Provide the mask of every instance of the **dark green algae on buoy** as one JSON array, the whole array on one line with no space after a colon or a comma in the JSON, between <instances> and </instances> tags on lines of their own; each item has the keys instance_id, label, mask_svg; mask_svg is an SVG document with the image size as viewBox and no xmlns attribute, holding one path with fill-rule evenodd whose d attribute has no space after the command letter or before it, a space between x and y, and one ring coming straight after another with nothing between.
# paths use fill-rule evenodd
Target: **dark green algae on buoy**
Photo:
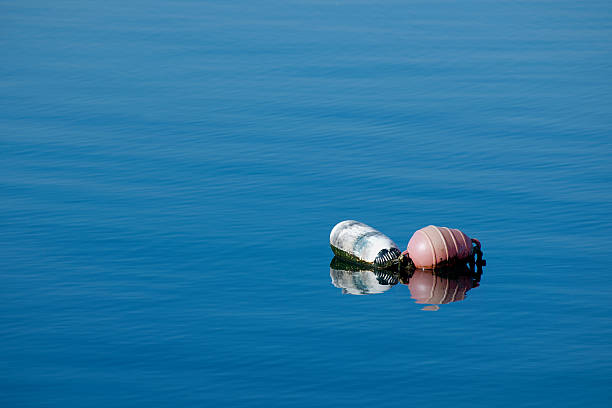
<instances>
[{"instance_id":1,"label":"dark green algae on buoy","mask_svg":"<svg viewBox=\"0 0 612 408\"><path fill-rule=\"evenodd\" d=\"M348 261L360 264L365 264L379 268L388 268L398 265L401 252L396 244L388 237L379 231L363 223L353 220L347 220L339 223L333 228L330 234L330 246L335 255Z\"/></svg>"}]
</instances>

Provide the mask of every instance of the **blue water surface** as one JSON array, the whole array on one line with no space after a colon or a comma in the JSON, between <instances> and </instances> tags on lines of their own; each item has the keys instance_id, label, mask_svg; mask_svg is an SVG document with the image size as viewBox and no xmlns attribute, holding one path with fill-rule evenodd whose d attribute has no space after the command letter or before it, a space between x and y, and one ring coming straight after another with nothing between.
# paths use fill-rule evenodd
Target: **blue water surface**
<instances>
[{"instance_id":1,"label":"blue water surface","mask_svg":"<svg viewBox=\"0 0 612 408\"><path fill-rule=\"evenodd\" d=\"M607 407L612 396L612 281L610 277L612 206L612 4L607 1L216 1L20 1L0 3L0 405L4 407L314 407L319 406L520 407ZM439 305L439 311L425 311L402 282L381 294L354 296L331 284L329 231L343 219L356 219L378 228L404 248L415 229L431 224L458 228L481 240L487 262L480 284L461 301Z\"/></svg>"}]
</instances>

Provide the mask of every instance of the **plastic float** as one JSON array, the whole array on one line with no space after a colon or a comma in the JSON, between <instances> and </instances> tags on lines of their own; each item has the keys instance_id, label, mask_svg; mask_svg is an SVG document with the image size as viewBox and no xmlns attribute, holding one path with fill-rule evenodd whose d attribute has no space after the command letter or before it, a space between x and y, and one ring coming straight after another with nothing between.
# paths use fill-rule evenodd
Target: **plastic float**
<instances>
[{"instance_id":1,"label":"plastic float","mask_svg":"<svg viewBox=\"0 0 612 408\"><path fill-rule=\"evenodd\" d=\"M397 245L388 237L379 231L367 225L357 221L351 220L347 220L339 223L333 228L330 234L330 246L335 255L352 262L370 265L383 268L397 265L401 252Z\"/></svg>"},{"instance_id":2,"label":"plastic float","mask_svg":"<svg viewBox=\"0 0 612 408\"><path fill-rule=\"evenodd\" d=\"M333 228L330 234L330 246L335 255L349 262L380 268L405 269L406 268L441 269L468 262L473 269L475 263L482 267L487 264L482 258L481 244L477 239L471 238L461 231L456 229L431 225L420 229L414 233L409 242L406 250L402 253L391 239L379 231L363 223L352 220L347 220L339 223Z\"/></svg>"},{"instance_id":3,"label":"plastic float","mask_svg":"<svg viewBox=\"0 0 612 408\"><path fill-rule=\"evenodd\" d=\"M480 242L467 236L466 234L459 230L445 227L439 227L432 225L420 229L414 233L407 246L407 250L401 254L408 257L416 268L430 269L434 269L452 265L467 260L475 254L480 252Z\"/></svg>"},{"instance_id":4,"label":"plastic float","mask_svg":"<svg viewBox=\"0 0 612 408\"><path fill-rule=\"evenodd\" d=\"M470 289L478 286L486 261L482 259L481 243L457 229L430 225L415 232L408 243L406 251L402 253L391 239L374 228L355 220L347 220L339 223L332 229L330 236L330 246L335 255L330 265L330 274L333 285L352 295L363 295L383 293L400 282L408 286L412 297L418 304L426 304L423 310L439 310L439 305L463 300Z\"/></svg>"}]
</instances>

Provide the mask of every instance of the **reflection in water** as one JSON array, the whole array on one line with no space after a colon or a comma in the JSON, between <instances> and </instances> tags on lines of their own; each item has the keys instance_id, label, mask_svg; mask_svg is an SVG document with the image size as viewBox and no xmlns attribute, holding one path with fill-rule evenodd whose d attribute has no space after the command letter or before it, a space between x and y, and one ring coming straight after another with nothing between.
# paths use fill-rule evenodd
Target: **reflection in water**
<instances>
[{"instance_id":1,"label":"reflection in water","mask_svg":"<svg viewBox=\"0 0 612 408\"><path fill-rule=\"evenodd\" d=\"M358 295L383 293L400 282L406 285L410 290L411 298L415 300L417 304L427 304L422 310L438 310L440 305L464 300L468 291L473 288L478 287L482 273L483 260L479 254L478 259L455 267L440 270L404 269L400 272L387 270L369 269L365 266L360 266L348 263L334 256L330 266L330 275L334 286L343 289L343 293Z\"/></svg>"},{"instance_id":2,"label":"reflection in water","mask_svg":"<svg viewBox=\"0 0 612 408\"><path fill-rule=\"evenodd\" d=\"M440 305L464 300L468 291L473 288L479 286L481 271L475 273L464 265L459 268L455 268L450 270L440 271L425 270L419 269L414 271L408 276L402 278L402 282L408 286L411 294L411 298L415 300L417 304ZM424 310L438 310L436 306L424 307Z\"/></svg>"},{"instance_id":3,"label":"reflection in water","mask_svg":"<svg viewBox=\"0 0 612 408\"><path fill-rule=\"evenodd\" d=\"M361 295L383 293L399 282L399 273L383 270L376 270L362 269L365 267L359 267L342 261L335 256L330 265L330 274L333 285L342 289L344 294Z\"/></svg>"}]
</instances>

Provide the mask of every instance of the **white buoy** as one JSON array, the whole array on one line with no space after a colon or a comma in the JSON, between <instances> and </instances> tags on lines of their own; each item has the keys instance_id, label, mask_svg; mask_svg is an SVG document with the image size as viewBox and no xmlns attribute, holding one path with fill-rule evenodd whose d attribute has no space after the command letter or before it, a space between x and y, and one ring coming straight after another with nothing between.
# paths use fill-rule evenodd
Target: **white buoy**
<instances>
[{"instance_id":1,"label":"white buoy","mask_svg":"<svg viewBox=\"0 0 612 408\"><path fill-rule=\"evenodd\" d=\"M396 244L388 237L377 230L367 225L357 221L351 220L347 220L339 223L333 228L330 234L330 244L333 252L338 256L354 262L370 264L377 267L387 267L397 263L401 252Z\"/></svg>"}]
</instances>

